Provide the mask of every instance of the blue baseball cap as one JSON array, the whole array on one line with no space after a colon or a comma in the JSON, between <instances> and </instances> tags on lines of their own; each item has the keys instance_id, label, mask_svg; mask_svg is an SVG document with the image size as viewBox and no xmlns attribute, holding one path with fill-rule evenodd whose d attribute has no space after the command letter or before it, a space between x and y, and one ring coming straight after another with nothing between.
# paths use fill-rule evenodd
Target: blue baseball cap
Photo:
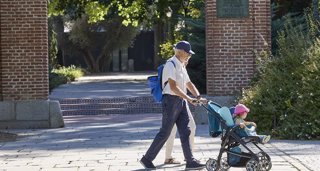
<instances>
[{"instance_id":1,"label":"blue baseball cap","mask_svg":"<svg viewBox=\"0 0 320 171\"><path fill-rule=\"evenodd\" d=\"M189 42L185 41L181 41L179 42L175 45L175 49L178 49L183 50L188 53L191 54L196 54L191 50L191 46Z\"/></svg>"}]
</instances>

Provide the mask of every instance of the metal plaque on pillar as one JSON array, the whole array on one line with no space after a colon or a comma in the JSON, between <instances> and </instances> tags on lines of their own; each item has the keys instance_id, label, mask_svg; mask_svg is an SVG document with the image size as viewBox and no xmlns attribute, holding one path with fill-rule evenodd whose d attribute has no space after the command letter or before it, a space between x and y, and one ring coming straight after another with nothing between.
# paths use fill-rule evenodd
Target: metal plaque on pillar
<instances>
[{"instance_id":1,"label":"metal plaque on pillar","mask_svg":"<svg viewBox=\"0 0 320 171\"><path fill-rule=\"evenodd\" d=\"M217 13L217 17L220 18L242 18L249 17L249 1L247 0L218 0L216 1Z\"/></svg>"}]
</instances>

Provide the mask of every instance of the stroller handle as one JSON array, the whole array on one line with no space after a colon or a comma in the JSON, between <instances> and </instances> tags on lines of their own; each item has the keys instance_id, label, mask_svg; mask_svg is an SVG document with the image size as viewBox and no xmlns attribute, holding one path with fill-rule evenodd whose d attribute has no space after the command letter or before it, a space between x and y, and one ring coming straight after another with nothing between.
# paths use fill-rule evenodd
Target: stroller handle
<instances>
[{"instance_id":1,"label":"stroller handle","mask_svg":"<svg viewBox=\"0 0 320 171\"><path fill-rule=\"evenodd\" d=\"M212 102L211 100L207 100L207 102L203 103L202 101L198 100L193 100L192 103L196 105L203 106L207 105Z\"/></svg>"}]
</instances>

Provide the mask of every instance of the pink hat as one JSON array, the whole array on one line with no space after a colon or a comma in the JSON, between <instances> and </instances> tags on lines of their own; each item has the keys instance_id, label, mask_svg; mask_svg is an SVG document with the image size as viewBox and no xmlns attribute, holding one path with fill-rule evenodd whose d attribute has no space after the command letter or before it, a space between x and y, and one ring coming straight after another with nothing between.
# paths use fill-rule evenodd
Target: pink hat
<instances>
[{"instance_id":1,"label":"pink hat","mask_svg":"<svg viewBox=\"0 0 320 171\"><path fill-rule=\"evenodd\" d=\"M239 105L236 105L234 113L234 115L238 115L243 113L246 112L248 113L250 110L250 109L246 107L246 106L242 104L237 104Z\"/></svg>"}]
</instances>

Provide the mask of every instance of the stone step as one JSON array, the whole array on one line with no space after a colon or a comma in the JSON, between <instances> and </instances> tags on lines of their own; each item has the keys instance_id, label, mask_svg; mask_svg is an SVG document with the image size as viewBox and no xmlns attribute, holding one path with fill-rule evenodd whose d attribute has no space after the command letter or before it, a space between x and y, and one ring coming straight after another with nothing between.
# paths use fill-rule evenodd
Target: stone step
<instances>
[{"instance_id":1,"label":"stone step","mask_svg":"<svg viewBox=\"0 0 320 171\"><path fill-rule=\"evenodd\" d=\"M121 102L119 103L105 103L93 104L89 103L71 104L61 104L61 109L63 110L82 109L87 109L85 110L94 109L99 109L97 110L103 109L101 110L112 108L128 108L132 109L145 108L161 108L161 104L159 103L138 103L132 102L134 103L130 103L124 102L126 103Z\"/></svg>"},{"instance_id":2,"label":"stone step","mask_svg":"<svg viewBox=\"0 0 320 171\"><path fill-rule=\"evenodd\" d=\"M57 100L61 103L59 104L73 104L88 103L92 104L107 103L126 103L124 102L131 103L140 103L138 102L145 103L156 103L153 98L154 97L149 96L145 96L143 97L124 97L106 98L82 98L76 98L58 99L51 99L53 100Z\"/></svg>"},{"instance_id":3,"label":"stone step","mask_svg":"<svg viewBox=\"0 0 320 171\"><path fill-rule=\"evenodd\" d=\"M125 97L105 98L79 99L75 98L61 99L54 99L59 100L63 116L64 115L88 115L111 114L126 114L157 113L162 113L162 107L161 103L156 103L152 96L145 96L143 97ZM191 111L194 111L194 108L191 104L190 107Z\"/></svg>"},{"instance_id":4,"label":"stone step","mask_svg":"<svg viewBox=\"0 0 320 171\"><path fill-rule=\"evenodd\" d=\"M143 97L126 97L104 98L95 98L89 99L87 98L83 99L79 98L57 99L60 103L61 108L63 115L87 115L110 114L128 114L133 113L137 114L144 113L161 113L162 111L161 103L156 103L152 96L145 96Z\"/></svg>"},{"instance_id":5,"label":"stone step","mask_svg":"<svg viewBox=\"0 0 320 171\"><path fill-rule=\"evenodd\" d=\"M108 109L98 110L94 109L90 110L81 109L69 110L63 110L62 112L64 116L71 115L93 115L110 114L135 114L152 113L161 113L163 109L159 108L148 108L150 109L145 108L137 109L114 108L110 108Z\"/></svg>"}]
</instances>

